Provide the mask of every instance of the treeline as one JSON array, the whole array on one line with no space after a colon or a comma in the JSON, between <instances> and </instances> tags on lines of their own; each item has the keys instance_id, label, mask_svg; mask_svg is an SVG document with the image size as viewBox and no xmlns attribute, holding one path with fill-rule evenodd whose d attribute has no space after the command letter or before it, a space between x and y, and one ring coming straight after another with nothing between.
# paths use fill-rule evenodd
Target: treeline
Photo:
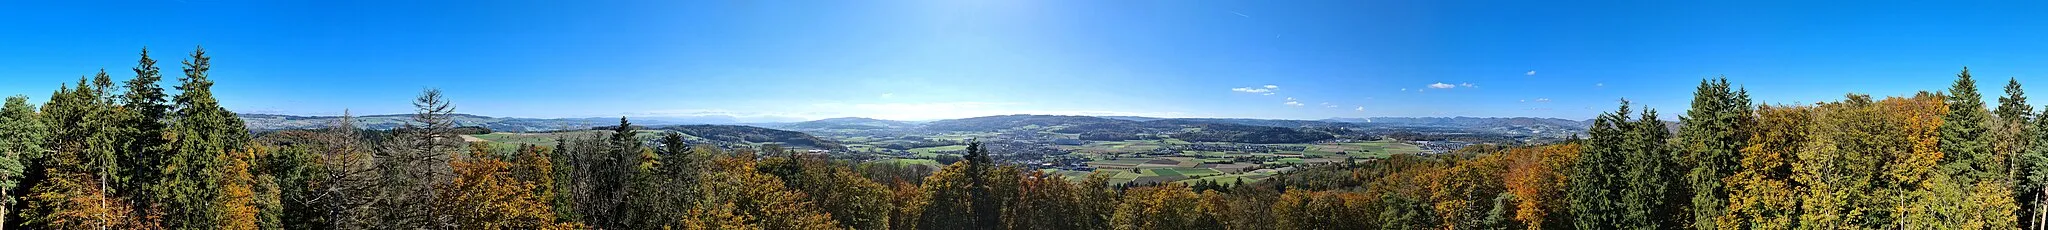
<instances>
[{"instance_id":1,"label":"treeline","mask_svg":"<svg viewBox=\"0 0 2048 230\"><path fill-rule=\"evenodd\" d=\"M2048 216L2048 137L2048 120L2030 106L2017 80L2008 82L1996 106L1986 106L1966 68L1948 91L1879 99L1852 93L1840 101L1798 105L1758 105L1724 79L1702 82L1687 113L1681 116L1675 131L1651 109L1637 113L1625 100L1619 109L1596 118L1587 138L1549 145L1506 148L1478 146L1439 156L1398 155L1368 163L1328 165L1295 171L1231 191L1231 196L1265 190L1284 191L1268 214L1274 227L1294 228L1293 223L1315 223L1314 228L1341 229L1981 229L2042 229ZM1300 204L1292 194L1322 194L1306 200L1310 217L1286 210ZM1301 221L1296 218L1331 218Z\"/></svg>"},{"instance_id":2,"label":"treeline","mask_svg":"<svg viewBox=\"0 0 2048 230\"><path fill-rule=\"evenodd\" d=\"M1335 137L1327 133L1312 132L1290 128L1243 125L1214 123L1215 124L1201 124L1192 126L1200 130L1173 134L1173 137L1192 142L1224 142L1262 144L1306 143L1330 139Z\"/></svg>"}]
</instances>

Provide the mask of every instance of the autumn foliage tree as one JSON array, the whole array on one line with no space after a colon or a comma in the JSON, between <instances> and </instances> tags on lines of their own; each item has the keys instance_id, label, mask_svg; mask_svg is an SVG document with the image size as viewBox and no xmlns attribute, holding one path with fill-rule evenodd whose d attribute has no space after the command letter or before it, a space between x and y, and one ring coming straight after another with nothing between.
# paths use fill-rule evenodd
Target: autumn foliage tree
<instances>
[{"instance_id":1,"label":"autumn foliage tree","mask_svg":"<svg viewBox=\"0 0 2048 230\"><path fill-rule=\"evenodd\" d=\"M534 194L536 183L515 178L513 174L516 166L490 151L490 146L482 143L472 143L470 152L462 159L449 162L455 176L450 183L436 186L435 191L441 199L433 207L448 215L453 228L460 229L574 229L574 225L556 222L555 215L549 203Z\"/></svg>"},{"instance_id":2,"label":"autumn foliage tree","mask_svg":"<svg viewBox=\"0 0 2048 230\"><path fill-rule=\"evenodd\" d=\"M1560 229L1572 226L1569 220L1570 208L1565 191L1570 183L1567 170L1571 168L1581 150L1577 143L1566 143L1564 144L1510 149L1498 155L1508 158L1507 168L1503 178L1506 189L1515 199L1514 219L1521 222L1529 229Z\"/></svg>"}]
</instances>

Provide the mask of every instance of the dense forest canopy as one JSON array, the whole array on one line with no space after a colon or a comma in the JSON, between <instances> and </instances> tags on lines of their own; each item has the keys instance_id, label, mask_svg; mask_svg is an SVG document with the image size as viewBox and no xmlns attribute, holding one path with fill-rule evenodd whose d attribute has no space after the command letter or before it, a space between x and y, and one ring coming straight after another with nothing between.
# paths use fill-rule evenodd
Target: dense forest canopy
<instances>
[{"instance_id":1,"label":"dense forest canopy","mask_svg":"<svg viewBox=\"0 0 2048 230\"><path fill-rule=\"evenodd\" d=\"M1070 177L999 162L986 145L971 141L957 161L940 167L855 161L764 146L690 144L686 138L828 146L837 144L798 133L740 126L671 126L649 129L623 117L602 132L583 132L548 145L522 145L508 150L465 140L459 135L491 132L485 127L462 126L450 96L429 88L411 102L418 111L390 129L364 130L346 115L325 129L267 131L260 139L211 95L210 56L196 49L179 64L184 76L166 84L155 61L145 49L126 81L102 71L61 86L37 105L26 96L9 96L0 115L0 216L7 227L35 229L1568 229L1931 229L2041 229L2048 224L2048 148L2048 121L2030 106L2018 81L2010 80L1989 106L1966 68L1948 90L1880 98L1852 93L1837 101L1808 104L1754 104L1746 91L1722 79L1701 81L1692 104L1675 123L1657 119L1658 110L1622 104L1590 122L1587 136L1544 145L1480 145L1436 155L1398 154L1379 159L1311 164L1260 181L1204 180L1164 183L1111 183L1108 174ZM1189 120L1124 120L1087 117L999 116L992 122L935 123L930 129L980 130L1084 121L1058 130L1091 139L1135 139L1150 136L1111 132L1132 126L1196 141L1294 142L1332 138L1312 129L1209 123L1179 126ZM900 125L876 121L852 129ZM643 130L655 131L658 138L635 137Z\"/></svg>"}]
</instances>

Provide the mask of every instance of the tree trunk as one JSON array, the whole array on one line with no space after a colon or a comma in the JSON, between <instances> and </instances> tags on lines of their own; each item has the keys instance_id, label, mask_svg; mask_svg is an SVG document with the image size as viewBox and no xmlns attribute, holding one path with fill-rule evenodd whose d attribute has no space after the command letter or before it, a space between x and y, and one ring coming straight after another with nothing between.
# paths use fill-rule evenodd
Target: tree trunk
<instances>
[{"instance_id":1,"label":"tree trunk","mask_svg":"<svg viewBox=\"0 0 2048 230\"><path fill-rule=\"evenodd\" d=\"M2048 202L2044 202L2044 200L2048 200L2048 187L2044 187L2041 191L2041 195L2037 195L2035 214L2036 219L2034 223L2034 229L2039 230L2048 227L2048 224L2044 224L2043 222L2048 220Z\"/></svg>"}]
</instances>

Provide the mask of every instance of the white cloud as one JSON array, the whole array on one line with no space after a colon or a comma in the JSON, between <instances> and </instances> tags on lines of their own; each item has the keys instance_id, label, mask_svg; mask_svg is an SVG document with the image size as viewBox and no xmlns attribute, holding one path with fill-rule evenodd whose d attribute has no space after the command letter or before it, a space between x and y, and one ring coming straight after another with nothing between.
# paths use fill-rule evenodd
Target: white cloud
<instances>
[{"instance_id":1,"label":"white cloud","mask_svg":"<svg viewBox=\"0 0 2048 230\"><path fill-rule=\"evenodd\" d=\"M1268 96L1273 95L1276 93L1267 92L1269 93L1264 93L1260 95Z\"/></svg>"},{"instance_id":2,"label":"white cloud","mask_svg":"<svg viewBox=\"0 0 2048 230\"><path fill-rule=\"evenodd\" d=\"M1526 76L1533 76L1537 74L1537 72L1533 70L1532 70L1525 73Z\"/></svg>"},{"instance_id":3,"label":"white cloud","mask_svg":"<svg viewBox=\"0 0 2048 230\"><path fill-rule=\"evenodd\" d=\"M1462 83L1458 86L1470 88L1474 88L1478 87L1474 84L1468 83Z\"/></svg>"},{"instance_id":4,"label":"white cloud","mask_svg":"<svg viewBox=\"0 0 2048 230\"><path fill-rule=\"evenodd\" d=\"M1265 95L1273 95L1275 90L1280 87L1276 85L1262 85L1264 86L1252 87L1248 87L1232 88L1231 90L1235 92L1250 93Z\"/></svg>"},{"instance_id":5,"label":"white cloud","mask_svg":"<svg viewBox=\"0 0 2048 230\"><path fill-rule=\"evenodd\" d=\"M1457 87L1456 85L1447 84L1439 82L1437 83L1431 84L1426 87L1430 88L1443 89L1447 89Z\"/></svg>"},{"instance_id":6,"label":"white cloud","mask_svg":"<svg viewBox=\"0 0 2048 230\"><path fill-rule=\"evenodd\" d=\"M1545 98L1539 98L1535 100L1535 102L1540 103L1547 103L1551 102L1551 99Z\"/></svg>"},{"instance_id":7,"label":"white cloud","mask_svg":"<svg viewBox=\"0 0 2048 230\"><path fill-rule=\"evenodd\" d=\"M1284 103L1283 104L1291 106L1297 106L1295 107L1303 106L1303 104L1297 101L1288 101Z\"/></svg>"},{"instance_id":8,"label":"white cloud","mask_svg":"<svg viewBox=\"0 0 2048 230\"><path fill-rule=\"evenodd\" d=\"M1365 111L1365 109L1361 106L1359 106L1354 109L1356 111Z\"/></svg>"},{"instance_id":9,"label":"white cloud","mask_svg":"<svg viewBox=\"0 0 2048 230\"><path fill-rule=\"evenodd\" d=\"M884 98L893 98L894 94L892 93L883 93L879 95L879 97Z\"/></svg>"},{"instance_id":10,"label":"white cloud","mask_svg":"<svg viewBox=\"0 0 2048 230\"><path fill-rule=\"evenodd\" d=\"M1290 101L1295 101L1296 99L1292 97L1288 97L1284 99Z\"/></svg>"},{"instance_id":11,"label":"white cloud","mask_svg":"<svg viewBox=\"0 0 2048 230\"><path fill-rule=\"evenodd\" d=\"M1598 87L1604 87L1604 83L1597 83L1593 86Z\"/></svg>"},{"instance_id":12,"label":"white cloud","mask_svg":"<svg viewBox=\"0 0 2048 230\"><path fill-rule=\"evenodd\" d=\"M1407 89L1409 88L1403 88L1400 90L1404 92L1409 90Z\"/></svg>"}]
</instances>

